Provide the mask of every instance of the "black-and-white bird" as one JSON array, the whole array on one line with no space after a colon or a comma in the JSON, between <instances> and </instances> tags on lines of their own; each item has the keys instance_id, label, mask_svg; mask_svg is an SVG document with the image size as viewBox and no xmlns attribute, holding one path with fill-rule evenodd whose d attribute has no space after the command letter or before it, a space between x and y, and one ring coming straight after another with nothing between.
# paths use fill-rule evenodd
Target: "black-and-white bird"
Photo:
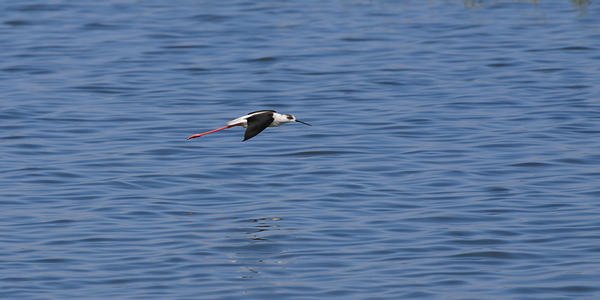
<instances>
[{"instance_id":1,"label":"black-and-white bird","mask_svg":"<svg viewBox=\"0 0 600 300\"><path fill-rule=\"evenodd\" d=\"M262 110L258 111L255 111L227 122L228 125L205 132L194 134L188 137L188 140L200 137L236 126L241 126L246 128L243 142L257 135L268 127L275 127L287 123L296 122L311 126L310 124L299 120L293 115L289 114L280 114L273 110Z\"/></svg>"}]
</instances>

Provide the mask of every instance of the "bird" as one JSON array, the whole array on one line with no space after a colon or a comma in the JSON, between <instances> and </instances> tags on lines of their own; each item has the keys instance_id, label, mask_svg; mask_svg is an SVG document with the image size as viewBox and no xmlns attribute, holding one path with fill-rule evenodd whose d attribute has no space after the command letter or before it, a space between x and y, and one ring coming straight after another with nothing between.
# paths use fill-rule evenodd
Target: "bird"
<instances>
[{"instance_id":1,"label":"bird","mask_svg":"<svg viewBox=\"0 0 600 300\"><path fill-rule=\"evenodd\" d=\"M233 127L240 126L246 128L243 141L250 139L257 135L268 127L276 127L286 123L298 122L310 126L310 124L299 120L292 114L280 114L273 110L261 110L252 112L240 117L227 122L226 126L221 127L208 131L191 135L186 139L189 140L197 138Z\"/></svg>"}]
</instances>

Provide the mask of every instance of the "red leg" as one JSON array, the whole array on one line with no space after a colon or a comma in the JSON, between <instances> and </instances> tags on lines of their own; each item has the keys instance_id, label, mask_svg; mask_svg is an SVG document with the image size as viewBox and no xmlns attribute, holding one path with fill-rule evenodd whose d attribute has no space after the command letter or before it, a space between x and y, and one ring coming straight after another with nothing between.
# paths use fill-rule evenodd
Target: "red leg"
<instances>
[{"instance_id":1,"label":"red leg","mask_svg":"<svg viewBox=\"0 0 600 300\"><path fill-rule=\"evenodd\" d=\"M186 139L188 140L200 137L213 133L227 129L232 127L239 126L242 124L240 123L237 124L229 125L221 127L216 129L201 133L191 135Z\"/></svg>"}]
</instances>

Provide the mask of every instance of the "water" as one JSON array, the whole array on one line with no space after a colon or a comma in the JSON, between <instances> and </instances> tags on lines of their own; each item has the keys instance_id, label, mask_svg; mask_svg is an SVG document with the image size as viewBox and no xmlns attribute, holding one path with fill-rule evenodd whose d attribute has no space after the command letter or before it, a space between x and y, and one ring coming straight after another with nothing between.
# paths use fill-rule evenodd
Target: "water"
<instances>
[{"instance_id":1,"label":"water","mask_svg":"<svg viewBox=\"0 0 600 300\"><path fill-rule=\"evenodd\" d=\"M6 1L0 4L0 268L0 298L11 299L417 299L595 299L600 297L600 72L600 6L579 1L349 1L217 1L138 2ZM235 128L188 142L187 135L221 126L228 120L261 108L295 114L313 127L294 124L270 129L242 144L243 130Z\"/></svg>"}]
</instances>

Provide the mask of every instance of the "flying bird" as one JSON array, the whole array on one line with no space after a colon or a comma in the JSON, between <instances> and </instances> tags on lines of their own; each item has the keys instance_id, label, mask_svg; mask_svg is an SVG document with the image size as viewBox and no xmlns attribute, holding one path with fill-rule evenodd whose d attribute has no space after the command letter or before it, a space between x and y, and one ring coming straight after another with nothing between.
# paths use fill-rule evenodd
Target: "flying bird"
<instances>
[{"instance_id":1,"label":"flying bird","mask_svg":"<svg viewBox=\"0 0 600 300\"><path fill-rule=\"evenodd\" d=\"M246 128L243 142L257 135L268 127L276 127L286 123L296 122L311 126L310 124L299 120L293 115L289 114L280 114L273 110L261 110L248 113L248 114L232 120L228 122L226 126L221 127L205 132L194 134L188 137L188 140L200 137L233 127L240 126Z\"/></svg>"}]
</instances>

